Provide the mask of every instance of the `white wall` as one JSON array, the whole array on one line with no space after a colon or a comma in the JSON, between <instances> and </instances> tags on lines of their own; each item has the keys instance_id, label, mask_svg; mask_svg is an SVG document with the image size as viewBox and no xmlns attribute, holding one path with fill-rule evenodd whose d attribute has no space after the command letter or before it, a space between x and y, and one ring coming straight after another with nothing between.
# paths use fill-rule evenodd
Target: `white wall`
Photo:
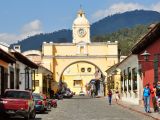
<instances>
[{"instance_id":1,"label":"white wall","mask_svg":"<svg viewBox=\"0 0 160 120\"><path fill-rule=\"evenodd\" d=\"M126 92L127 94L128 95L124 94L122 96L122 100L128 102L135 104L139 104L139 103L141 99L141 95L142 97L141 92L141 82L138 72L139 67L138 64L138 59L137 55L132 55L128 57L123 61L121 63L118 67L120 70L121 68L122 74L125 69L126 73L129 66L131 70L132 73L132 69L135 68L136 68L137 72L137 93L138 95L137 96L139 97L135 98L135 93L133 91L129 92L128 91ZM132 84L132 76L131 78L131 86ZM128 80L127 83L128 85ZM128 90L128 88L126 89Z\"/></svg>"}]
</instances>

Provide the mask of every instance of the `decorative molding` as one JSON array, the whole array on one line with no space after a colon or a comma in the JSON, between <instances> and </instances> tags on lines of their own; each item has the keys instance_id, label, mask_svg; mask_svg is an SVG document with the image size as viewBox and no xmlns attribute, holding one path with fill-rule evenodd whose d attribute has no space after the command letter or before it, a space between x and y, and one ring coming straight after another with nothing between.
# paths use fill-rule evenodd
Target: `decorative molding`
<instances>
[{"instance_id":1,"label":"decorative molding","mask_svg":"<svg viewBox=\"0 0 160 120\"><path fill-rule=\"evenodd\" d=\"M70 59L82 59L86 58L84 59L89 58L117 58L117 55L91 55L93 56L90 55L86 56L88 55L83 55L79 56L81 55L75 56L51 56L47 55L49 56L44 56L44 58L50 58L63 59L61 58Z\"/></svg>"}]
</instances>

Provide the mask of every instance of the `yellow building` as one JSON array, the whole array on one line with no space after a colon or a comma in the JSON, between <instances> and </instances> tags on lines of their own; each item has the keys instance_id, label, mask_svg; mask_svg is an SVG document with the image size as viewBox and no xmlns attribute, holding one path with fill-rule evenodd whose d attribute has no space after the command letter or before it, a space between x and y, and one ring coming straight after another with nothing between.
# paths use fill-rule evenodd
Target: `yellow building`
<instances>
[{"instance_id":1,"label":"yellow building","mask_svg":"<svg viewBox=\"0 0 160 120\"><path fill-rule=\"evenodd\" d=\"M79 90L85 90L85 84L89 82L92 79L99 79L103 78L102 80L104 83L104 76L106 76L105 70L107 69L118 62L118 43L117 41L113 42L107 41L109 42L91 42L90 33L90 26L89 22L86 18L84 13L83 10L79 10L76 18L73 23L72 30L73 38L72 43L58 43L48 42L50 43L43 42L42 46L43 62L44 66L46 67L53 72L53 77L57 82L61 81L65 82L70 89L77 94L81 91ZM97 68L100 72L102 77L98 77L94 74ZM86 71L88 71L91 67L91 72ZM83 72L83 69L85 69L85 72ZM54 82L53 85L51 86L54 86Z\"/></svg>"},{"instance_id":2,"label":"yellow building","mask_svg":"<svg viewBox=\"0 0 160 120\"><path fill-rule=\"evenodd\" d=\"M62 77L62 82L66 83L68 88L72 88L70 89L75 92L77 95L81 90L85 92L86 92L86 86L90 81L91 79L95 78L95 66L91 64L87 63L79 62L80 63L76 63L72 65L71 65L67 68L66 69L63 74Z\"/></svg>"},{"instance_id":3,"label":"yellow building","mask_svg":"<svg viewBox=\"0 0 160 120\"><path fill-rule=\"evenodd\" d=\"M107 89L111 89L113 92L114 94L117 89L121 94L121 84L122 86L121 81L121 70L117 68L117 65L119 64L116 64L114 65L108 69L106 70L107 76Z\"/></svg>"},{"instance_id":4,"label":"yellow building","mask_svg":"<svg viewBox=\"0 0 160 120\"><path fill-rule=\"evenodd\" d=\"M44 94L48 96L50 96L51 92L50 94L51 90L50 92L51 88L51 82L53 82L52 77L53 73L49 70L43 66L42 61L42 56L41 51L35 50L29 50L24 52L23 53L24 57L25 56L32 61L38 65L38 69L36 71L35 75L32 75L33 79L34 79L33 84L34 93L40 93Z\"/></svg>"}]
</instances>

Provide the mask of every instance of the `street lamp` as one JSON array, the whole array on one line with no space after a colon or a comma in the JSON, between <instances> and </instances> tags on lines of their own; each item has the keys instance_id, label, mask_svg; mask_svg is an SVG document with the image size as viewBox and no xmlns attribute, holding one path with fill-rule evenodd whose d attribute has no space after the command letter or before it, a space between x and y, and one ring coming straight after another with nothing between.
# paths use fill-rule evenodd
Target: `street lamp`
<instances>
[{"instance_id":1,"label":"street lamp","mask_svg":"<svg viewBox=\"0 0 160 120\"><path fill-rule=\"evenodd\" d=\"M154 66L154 82L157 83L158 81L158 79L159 75L158 77L159 71L158 73L159 69L158 71L159 68L158 67L159 63L158 65L159 59L160 54L159 53L155 54L154 55L154 60L149 60L149 56L152 55L145 50L144 53L141 54L141 56L143 56L145 61L147 62L148 61L153 62Z\"/></svg>"},{"instance_id":2,"label":"street lamp","mask_svg":"<svg viewBox=\"0 0 160 120\"><path fill-rule=\"evenodd\" d=\"M143 56L145 61L148 61L150 54L151 53L148 53L145 49L144 53L141 54L141 56Z\"/></svg>"}]
</instances>

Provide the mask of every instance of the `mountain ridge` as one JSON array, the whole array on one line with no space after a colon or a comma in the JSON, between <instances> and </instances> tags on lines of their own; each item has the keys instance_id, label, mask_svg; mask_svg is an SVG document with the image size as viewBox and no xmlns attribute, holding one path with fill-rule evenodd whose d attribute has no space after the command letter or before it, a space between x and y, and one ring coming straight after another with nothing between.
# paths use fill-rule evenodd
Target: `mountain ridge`
<instances>
[{"instance_id":1,"label":"mountain ridge","mask_svg":"<svg viewBox=\"0 0 160 120\"><path fill-rule=\"evenodd\" d=\"M155 11L137 10L133 11L129 11L124 13L119 14L115 14L111 16L106 17L96 22L91 25L91 39L95 36L103 35L112 33L124 28L132 28L133 26L140 25L144 25L158 22L159 20L160 22L160 13ZM11 45L13 48L13 45L18 44L22 46L22 51L24 51L32 49L41 49L41 46L44 41L46 42L50 42L51 41L57 43L68 42L66 43L72 42L72 30L68 29L63 29L61 30L49 33L43 33L29 37L16 43Z\"/></svg>"}]
</instances>

